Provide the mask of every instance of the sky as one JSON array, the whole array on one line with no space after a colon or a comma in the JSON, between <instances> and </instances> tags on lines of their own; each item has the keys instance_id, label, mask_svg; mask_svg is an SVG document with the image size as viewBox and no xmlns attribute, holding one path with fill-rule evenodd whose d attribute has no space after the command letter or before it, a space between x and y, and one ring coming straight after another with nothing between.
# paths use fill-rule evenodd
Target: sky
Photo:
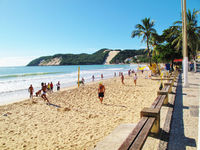
<instances>
[{"instance_id":1,"label":"sky","mask_svg":"<svg viewBox=\"0 0 200 150\"><path fill-rule=\"evenodd\" d=\"M85 53L93 53L102 48L117 49L136 49L145 48L145 43L141 43L141 39L137 38L131 38L132 31L135 30L135 25L142 22L140 21L146 17L149 17L156 22L154 27L160 35L162 31L172 25L176 21L181 19L181 0L111 0L0 0L0 66L21 66L25 65L32 60L41 56L49 56L47 55L74 53L74 54ZM200 0L187 0L187 9L192 9L200 10ZM200 14L197 21L200 22Z\"/></svg>"}]
</instances>

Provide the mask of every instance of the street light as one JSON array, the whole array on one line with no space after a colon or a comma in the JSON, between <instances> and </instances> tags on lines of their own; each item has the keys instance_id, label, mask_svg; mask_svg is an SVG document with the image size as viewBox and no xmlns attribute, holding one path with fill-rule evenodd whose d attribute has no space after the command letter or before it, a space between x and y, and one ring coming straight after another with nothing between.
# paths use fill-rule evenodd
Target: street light
<instances>
[{"instance_id":1,"label":"street light","mask_svg":"<svg viewBox=\"0 0 200 150\"><path fill-rule=\"evenodd\" d=\"M187 27L186 12L186 0L183 1L185 2L182 2L182 15L183 19L182 17L183 23L183 33L182 31L183 35L183 70L184 78L184 82L183 86L186 87L190 86L189 85L188 80L188 59L187 44Z\"/></svg>"}]
</instances>

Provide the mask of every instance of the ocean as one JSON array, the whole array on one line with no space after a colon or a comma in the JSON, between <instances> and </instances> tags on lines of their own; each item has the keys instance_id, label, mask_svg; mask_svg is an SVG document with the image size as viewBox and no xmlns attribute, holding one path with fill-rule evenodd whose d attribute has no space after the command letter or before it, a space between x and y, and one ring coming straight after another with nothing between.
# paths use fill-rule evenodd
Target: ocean
<instances>
[{"instance_id":1,"label":"ocean","mask_svg":"<svg viewBox=\"0 0 200 150\"><path fill-rule=\"evenodd\" d=\"M32 84L35 92L39 90L41 87L41 82L47 83L49 82L53 82L54 86L54 91L56 90L56 86L55 85L59 80L61 84L61 88L73 86L77 85L78 75L78 67L80 67L75 65L71 65L69 66L34 66L30 67L26 66L14 67L0 67L0 105L16 102L24 99L28 99L29 98L28 87ZM136 70L138 66L139 65L81 65L80 68L80 80L82 77L84 78L86 83L92 81L92 75L96 76L95 77L95 81L100 80L100 77L102 73L104 77L105 78L112 78L114 75L114 71L115 73L116 71L117 77L119 72L124 72L122 73L127 74L129 69L133 69Z\"/></svg>"}]
</instances>

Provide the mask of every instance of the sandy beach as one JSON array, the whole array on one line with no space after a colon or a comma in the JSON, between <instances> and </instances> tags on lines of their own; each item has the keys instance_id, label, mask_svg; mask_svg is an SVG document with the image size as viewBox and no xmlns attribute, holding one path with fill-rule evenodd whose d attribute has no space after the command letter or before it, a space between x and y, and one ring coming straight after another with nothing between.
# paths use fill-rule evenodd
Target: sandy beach
<instances>
[{"instance_id":1,"label":"sandy beach","mask_svg":"<svg viewBox=\"0 0 200 150\"><path fill-rule=\"evenodd\" d=\"M114 128L123 123L137 123L140 119L140 112L142 108L151 106L156 97L160 81L148 79L144 79L144 75L138 74L137 86L134 85L133 78L133 74L131 77L125 76L125 85L122 85L120 77L114 77L116 78L102 80L102 82L105 86L106 90L103 103L101 105L97 96L98 82L90 83L84 85L77 88L69 88L52 94L48 94L48 98L53 105L48 105L40 98L34 98L35 104L28 100L8 105L0 106L0 149L36 149L40 150L53 149L57 149L78 150L85 149L89 150L94 148L97 142L101 140L115 129Z\"/></svg>"}]
</instances>

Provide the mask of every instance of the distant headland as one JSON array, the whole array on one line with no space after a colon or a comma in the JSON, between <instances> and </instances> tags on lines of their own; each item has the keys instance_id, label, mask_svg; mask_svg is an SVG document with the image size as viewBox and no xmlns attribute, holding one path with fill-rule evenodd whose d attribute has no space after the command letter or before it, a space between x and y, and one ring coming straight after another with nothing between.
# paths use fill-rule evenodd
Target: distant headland
<instances>
[{"instance_id":1,"label":"distant headland","mask_svg":"<svg viewBox=\"0 0 200 150\"><path fill-rule=\"evenodd\" d=\"M148 61L147 59L147 55L144 49L134 50L136 49L127 49L123 50L119 49L115 49L115 50L104 48L105 49L101 49L92 54L80 53L82 54L58 54L51 56L43 56L35 59L30 62L27 66L49 66L68 65L86 65L105 64L119 64L137 62L144 62Z\"/></svg>"}]
</instances>

